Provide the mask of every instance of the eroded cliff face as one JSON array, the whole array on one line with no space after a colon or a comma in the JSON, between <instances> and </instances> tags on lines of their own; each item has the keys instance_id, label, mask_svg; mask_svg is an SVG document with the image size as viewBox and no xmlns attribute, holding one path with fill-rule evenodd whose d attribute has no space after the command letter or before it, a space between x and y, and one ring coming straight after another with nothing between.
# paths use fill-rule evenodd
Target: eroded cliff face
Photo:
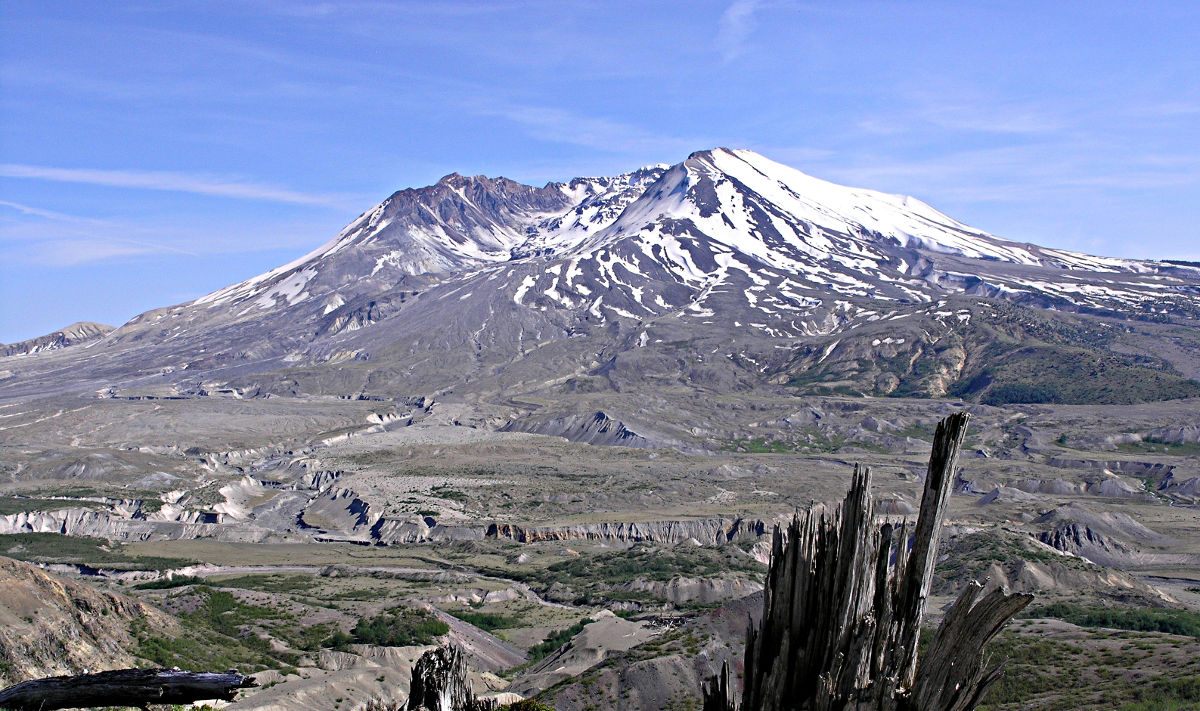
<instances>
[{"instance_id":1,"label":"eroded cliff face","mask_svg":"<svg viewBox=\"0 0 1200 711\"><path fill-rule=\"evenodd\" d=\"M492 524L487 530L486 537L511 539L524 543L570 540L606 540L626 542L651 542L672 544L692 540L704 545L717 545L734 541L753 541L771 531L774 522L757 519L744 519L740 517L723 518L637 522L610 522L557 526L538 526L524 527L513 524Z\"/></svg>"},{"instance_id":2,"label":"eroded cliff face","mask_svg":"<svg viewBox=\"0 0 1200 711\"><path fill-rule=\"evenodd\" d=\"M136 620L153 628L163 628L171 624L166 615L126 596L96 590L86 585L57 577L29 564L0 557L0 663L0 686L43 676L92 672L133 666L136 660L130 653L135 641L130 628Z\"/></svg>"},{"instance_id":3,"label":"eroded cliff face","mask_svg":"<svg viewBox=\"0 0 1200 711\"><path fill-rule=\"evenodd\" d=\"M71 508L45 512L24 512L0 516L0 535L27 533L55 533L74 536L91 536L123 541L170 540L205 538L243 542L261 542L271 537L273 531L253 525L234 522L225 525L222 514L195 512L181 512L175 520L164 521L138 517L119 511L100 511L89 509Z\"/></svg>"}]
</instances>

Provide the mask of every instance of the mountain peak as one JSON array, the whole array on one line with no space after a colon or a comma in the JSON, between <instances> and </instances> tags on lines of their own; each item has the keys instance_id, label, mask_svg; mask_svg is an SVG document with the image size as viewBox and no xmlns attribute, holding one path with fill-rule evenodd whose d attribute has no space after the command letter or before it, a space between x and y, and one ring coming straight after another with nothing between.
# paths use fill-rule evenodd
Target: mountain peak
<instances>
[{"instance_id":1,"label":"mountain peak","mask_svg":"<svg viewBox=\"0 0 1200 711\"><path fill-rule=\"evenodd\" d=\"M345 228L333 241L294 263L200 299L199 304L251 301L266 310L321 302L325 314L350 308L347 293L389 293L418 275L424 282L469 277L480 270L506 262L514 269L554 269L555 260L570 259L571 267L554 279L549 273L521 277L537 286L513 287L513 302L543 309L544 294L560 307L588 305L588 316L603 319L606 304L625 317L651 317L673 308L693 289L711 289L744 273L753 282L776 279L790 284L797 303L820 303L830 297L930 302L943 284L968 284L977 267L958 267L954 275L939 275L931 264L948 258L996 261L1028 266L1079 267L1112 272L1139 268L1121 260L1102 260L1008 242L960 223L916 199L826 182L751 151L719 147L693 152L682 163L646 167L614 177L575 179L538 188L501 177L446 175L433 186L399 191ZM1026 283L972 285L985 294L1031 289ZM643 300L652 292L660 292L652 304ZM620 294L619 284L634 296Z\"/></svg>"},{"instance_id":2,"label":"mountain peak","mask_svg":"<svg viewBox=\"0 0 1200 711\"><path fill-rule=\"evenodd\" d=\"M1194 269L1167 264L1091 257L1007 241L955 221L917 199L825 182L751 151L716 148L697 152L673 166L651 166L612 177L580 178L539 188L502 178L450 174L433 186L399 191L358 217L329 243L292 263L186 304L144 314L104 338L104 357L89 363L98 376L117 352L144 361L143 346L162 356L163 367L191 379L209 371L251 373L345 359L373 361L362 374L383 366L395 388L426 389L432 381L451 388L455 368L473 378L504 378L506 364L533 354L567 353L574 346L548 344L580 337L588 353L563 360L601 372L615 353L631 364L641 352L672 360L654 344L720 336L703 360L728 358L746 373L764 373L784 362L820 368L844 334L862 328L866 345L836 363L913 358L935 331L974 324L1005 301L1044 309L1163 318L1166 313L1200 313L1200 283ZM897 384L882 375L868 387L889 393ZM747 361L739 355L745 343L764 343ZM945 393L948 380L926 390ZM976 310L959 307L985 297Z\"/></svg>"}]
</instances>

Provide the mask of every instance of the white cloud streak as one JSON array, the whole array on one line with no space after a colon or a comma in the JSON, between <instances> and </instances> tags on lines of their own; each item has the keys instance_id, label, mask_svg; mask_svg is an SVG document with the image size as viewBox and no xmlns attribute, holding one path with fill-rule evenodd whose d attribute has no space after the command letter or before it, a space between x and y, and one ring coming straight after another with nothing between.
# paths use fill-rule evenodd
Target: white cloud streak
<instances>
[{"instance_id":1,"label":"white cloud streak","mask_svg":"<svg viewBox=\"0 0 1200 711\"><path fill-rule=\"evenodd\" d=\"M308 219L278 220L251 226L201 219L199 224L177 225L146 218L139 220L111 220L77 216L15 202L0 201L0 262L55 268L97 263L119 263L133 258L175 254L196 257L247 254L260 251L291 250L302 253L321 243L334 228L325 229Z\"/></svg>"},{"instance_id":2,"label":"white cloud streak","mask_svg":"<svg viewBox=\"0 0 1200 711\"><path fill-rule=\"evenodd\" d=\"M716 47L724 62L731 62L747 52L749 38L756 26L754 15L760 4L760 0L736 0L722 13L719 23L716 38Z\"/></svg>"},{"instance_id":3,"label":"white cloud streak","mask_svg":"<svg viewBox=\"0 0 1200 711\"><path fill-rule=\"evenodd\" d=\"M9 178L43 180L86 184L109 187L167 191L244 200L343 208L353 196L305 193L272 186L176 172L90 169L82 168L66 168L13 164L0 164L0 176Z\"/></svg>"},{"instance_id":4,"label":"white cloud streak","mask_svg":"<svg viewBox=\"0 0 1200 711\"><path fill-rule=\"evenodd\" d=\"M497 116L523 126L530 136L542 140L597 149L609 152L645 156L664 152L679 153L681 158L692 151L711 146L705 139L681 138L652 132L630 124L603 118L580 115L570 111L548 106L526 106L493 102L488 104L474 103L469 108L481 115Z\"/></svg>"},{"instance_id":5,"label":"white cloud streak","mask_svg":"<svg viewBox=\"0 0 1200 711\"><path fill-rule=\"evenodd\" d=\"M25 215L58 221L77 222L89 221L84 218L77 217L53 211L4 200L0 200L0 207L6 207L21 213Z\"/></svg>"}]
</instances>

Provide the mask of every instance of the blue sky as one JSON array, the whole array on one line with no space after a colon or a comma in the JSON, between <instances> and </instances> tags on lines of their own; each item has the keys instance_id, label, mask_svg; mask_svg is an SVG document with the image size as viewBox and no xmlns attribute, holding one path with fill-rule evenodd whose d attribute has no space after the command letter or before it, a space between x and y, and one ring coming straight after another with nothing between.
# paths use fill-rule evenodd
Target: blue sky
<instances>
[{"instance_id":1,"label":"blue sky","mask_svg":"<svg viewBox=\"0 0 1200 711\"><path fill-rule=\"evenodd\" d=\"M30 338L82 319L119 324L143 310L185 301L290 260L332 237L343 225L397 189L430 184L448 172L498 174L531 183L621 172L646 164L678 162L692 151L721 145L749 148L827 180L915 195L963 222L1011 239L1113 256L1200 259L1200 2L783 2L453 2L58 2L7 0L0 4L0 343Z\"/></svg>"}]
</instances>

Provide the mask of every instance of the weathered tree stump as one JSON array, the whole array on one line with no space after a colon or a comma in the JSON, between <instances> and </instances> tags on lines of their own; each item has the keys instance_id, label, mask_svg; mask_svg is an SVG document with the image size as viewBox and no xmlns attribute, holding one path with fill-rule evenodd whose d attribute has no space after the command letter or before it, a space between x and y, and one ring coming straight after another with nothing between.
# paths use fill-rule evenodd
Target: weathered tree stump
<instances>
[{"instance_id":1,"label":"weathered tree stump","mask_svg":"<svg viewBox=\"0 0 1200 711\"><path fill-rule=\"evenodd\" d=\"M0 691L0 708L24 711L51 711L56 709L135 706L140 707L163 704L184 704L205 700L233 700L240 689L258 686L254 680L235 671L221 672L195 672L161 668L157 669L126 669L74 676L61 676L25 681Z\"/></svg>"},{"instance_id":2,"label":"weathered tree stump","mask_svg":"<svg viewBox=\"0 0 1200 711\"><path fill-rule=\"evenodd\" d=\"M1033 597L995 591L976 602L981 585L968 585L942 623L923 664L918 665L917 648L955 466L970 415L960 413L944 419L937 427L920 511L909 550L907 527L888 524L876 527L869 468L856 467L852 484L837 514L831 518L811 513L794 519L785 535L775 528L761 624L748 630L741 707L753 711L965 711L975 707L1000 670L985 671L984 647L1013 615L1028 604ZM727 665L704 689L704 711L733 711L737 706Z\"/></svg>"},{"instance_id":3,"label":"weathered tree stump","mask_svg":"<svg viewBox=\"0 0 1200 711\"><path fill-rule=\"evenodd\" d=\"M493 711L499 706L496 701L488 699L476 699L471 683L467 678L467 667L461 648L451 645L426 651L413 665L407 711Z\"/></svg>"}]
</instances>

